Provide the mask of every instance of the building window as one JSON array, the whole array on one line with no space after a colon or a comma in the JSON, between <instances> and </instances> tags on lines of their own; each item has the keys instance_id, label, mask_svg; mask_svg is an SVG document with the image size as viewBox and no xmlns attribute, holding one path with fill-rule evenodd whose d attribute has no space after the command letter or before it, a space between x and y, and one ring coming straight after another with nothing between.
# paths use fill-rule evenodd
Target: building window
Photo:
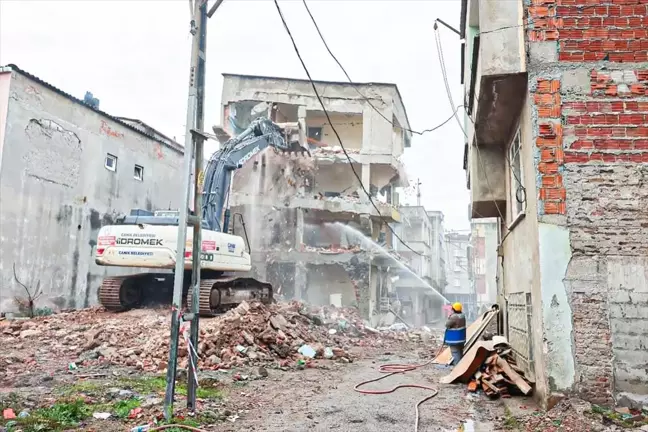
<instances>
[{"instance_id":1,"label":"building window","mask_svg":"<svg viewBox=\"0 0 648 432\"><path fill-rule=\"evenodd\" d=\"M144 169L142 166L136 165L134 167L134 177L136 180L143 181L143 173Z\"/></svg>"},{"instance_id":2,"label":"building window","mask_svg":"<svg viewBox=\"0 0 648 432\"><path fill-rule=\"evenodd\" d=\"M107 154L105 160L105 165L104 163L105 168L109 170L114 172L116 171L117 163L117 157L113 155L109 154Z\"/></svg>"},{"instance_id":3,"label":"building window","mask_svg":"<svg viewBox=\"0 0 648 432\"><path fill-rule=\"evenodd\" d=\"M460 287L461 285L460 279L455 278L454 281L454 286L456 287Z\"/></svg>"},{"instance_id":4,"label":"building window","mask_svg":"<svg viewBox=\"0 0 648 432\"><path fill-rule=\"evenodd\" d=\"M321 142L322 138L322 128L320 127L309 127L308 126L307 131L308 138Z\"/></svg>"},{"instance_id":5,"label":"building window","mask_svg":"<svg viewBox=\"0 0 648 432\"><path fill-rule=\"evenodd\" d=\"M520 130L518 129L510 145L508 153L508 161L510 170L510 182L511 186L510 193L511 211L512 215L511 222L517 218L525 211L526 203L526 194L522 172L521 151L521 145Z\"/></svg>"}]
</instances>

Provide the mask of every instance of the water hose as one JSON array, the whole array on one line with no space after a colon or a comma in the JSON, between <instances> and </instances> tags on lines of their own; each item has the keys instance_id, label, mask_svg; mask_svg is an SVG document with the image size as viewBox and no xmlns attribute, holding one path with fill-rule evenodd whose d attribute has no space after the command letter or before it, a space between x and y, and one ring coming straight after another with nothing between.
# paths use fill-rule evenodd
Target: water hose
<instances>
[{"instance_id":1,"label":"water hose","mask_svg":"<svg viewBox=\"0 0 648 432\"><path fill-rule=\"evenodd\" d=\"M170 424L168 425L164 425L149 429L148 430L147 432L161 431L167 429L175 428L184 429L195 432L208 432L205 430L185 425L179 424Z\"/></svg>"},{"instance_id":2,"label":"water hose","mask_svg":"<svg viewBox=\"0 0 648 432\"><path fill-rule=\"evenodd\" d=\"M415 415L414 432L418 432L420 417L419 407L427 401L433 398L438 394L438 390L432 387L416 384L401 384L387 390L361 390L360 387L375 382L379 381L394 375L408 372L425 367L433 362L435 358L439 355L445 346L443 343L432 359L427 362L420 364L386 364L379 367L378 372L386 374L374 379L361 382L354 386L354 391L364 394L371 394L375 395L382 394L389 394L394 392L400 388L417 388L427 390L434 393L425 397L417 402L415 406Z\"/></svg>"}]
</instances>

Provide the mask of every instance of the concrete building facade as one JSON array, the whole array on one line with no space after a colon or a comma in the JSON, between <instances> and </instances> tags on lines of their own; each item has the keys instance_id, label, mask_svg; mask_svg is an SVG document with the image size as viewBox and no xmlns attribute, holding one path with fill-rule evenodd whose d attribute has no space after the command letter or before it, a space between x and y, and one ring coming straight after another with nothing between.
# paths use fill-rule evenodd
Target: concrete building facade
<instances>
[{"instance_id":1,"label":"concrete building facade","mask_svg":"<svg viewBox=\"0 0 648 432\"><path fill-rule=\"evenodd\" d=\"M465 160L472 200L472 217L501 217L502 234L499 273L507 312L506 329L519 361L536 380L536 393L542 402L550 404L563 394L573 393L596 403L642 404L648 396L648 352L645 342L648 338L648 139L648 48L645 44L648 5L639 1L533 1L463 0L461 30L465 37L463 80L468 110Z\"/></svg>"},{"instance_id":2,"label":"concrete building facade","mask_svg":"<svg viewBox=\"0 0 648 432\"><path fill-rule=\"evenodd\" d=\"M315 304L356 305L367 318L378 320L388 304L392 278L386 275L395 267L394 258L384 256L393 246L387 223L399 223L397 187L407 186L407 180L399 157L410 144L411 134L403 102L395 85L375 83L354 85L334 82L315 82L331 121L326 118L309 81L269 77L225 74L222 94L223 124L215 129L217 134L236 135L256 116L268 116L278 123L297 122L310 146L311 158L289 157L270 151L257 155L235 174L230 200L233 212L241 214L246 222L255 274L274 284L285 297L303 299ZM344 153L330 123L338 133L349 158ZM242 229L240 218L235 220L234 230ZM379 213L366 196L365 190L370 193Z\"/></svg>"},{"instance_id":3,"label":"concrete building facade","mask_svg":"<svg viewBox=\"0 0 648 432\"><path fill-rule=\"evenodd\" d=\"M498 258L497 250L499 242L499 222L497 218L488 218L484 219L473 219L471 223L471 241L472 251L470 264L473 276L474 290L476 297L476 305L479 312L483 311L490 307L498 302L497 276Z\"/></svg>"},{"instance_id":4,"label":"concrete building facade","mask_svg":"<svg viewBox=\"0 0 648 432\"><path fill-rule=\"evenodd\" d=\"M444 292L445 297L452 303L457 302L462 303L464 313L469 321L475 320L478 310L473 279L471 262L472 250L471 237L469 233L453 232L445 233L447 254L446 263L448 282Z\"/></svg>"},{"instance_id":5,"label":"concrete building facade","mask_svg":"<svg viewBox=\"0 0 648 432\"><path fill-rule=\"evenodd\" d=\"M95 108L11 64L0 69L0 311L16 310L14 296L25 296L24 290L14 279L14 264L18 279L34 291L38 282L43 293L37 305L55 308L74 308L97 304L96 293L103 277L119 271L94 264L93 255L98 230L132 208L177 208L180 198L180 171L183 154L180 146L153 129L145 131Z\"/></svg>"},{"instance_id":6,"label":"concrete building facade","mask_svg":"<svg viewBox=\"0 0 648 432\"><path fill-rule=\"evenodd\" d=\"M409 268L400 271L398 281L394 283L396 290L399 294L399 298L411 299L412 307L413 324L419 326L437 324L443 315L442 309L443 303L441 279L445 277L445 271L438 271L446 263L436 250L439 249L437 226L434 218L429 215L439 213L427 212L423 206L401 206L399 210L401 217L401 224L394 224L394 230L397 234L409 247L404 246L398 239L393 241L395 252L404 258Z\"/></svg>"}]
</instances>

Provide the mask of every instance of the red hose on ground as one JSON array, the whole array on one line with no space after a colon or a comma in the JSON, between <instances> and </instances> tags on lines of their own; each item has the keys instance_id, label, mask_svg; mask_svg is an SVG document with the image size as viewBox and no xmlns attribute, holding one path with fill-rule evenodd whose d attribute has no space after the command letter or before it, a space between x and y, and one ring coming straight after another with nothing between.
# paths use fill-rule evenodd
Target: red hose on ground
<instances>
[{"instance_id":1,"label":"red hose on ground","mask_svg":"<svg viewBox=\"0 0 648 432\"><path fill-rule=\"evenodd\" d=\"M420 405L436 396L438 394L438 390L429 386L414 384L401 384L387 390L361 390L360 387L370 383L376 382L394 375L409 372L426 366L432 363L433 359L439 355L445 346L443 344L430 361L420 364L386 364L379 367L379 372L387 374L375 379L364 381L354 386L354 391L364 394L373 394L373 395L393 393L400 388L417 388L431 391L434 393L417 402L415 406L415 420L414 431L418 432L419 420L419 409Z\"/></svg>"}]
</instances>

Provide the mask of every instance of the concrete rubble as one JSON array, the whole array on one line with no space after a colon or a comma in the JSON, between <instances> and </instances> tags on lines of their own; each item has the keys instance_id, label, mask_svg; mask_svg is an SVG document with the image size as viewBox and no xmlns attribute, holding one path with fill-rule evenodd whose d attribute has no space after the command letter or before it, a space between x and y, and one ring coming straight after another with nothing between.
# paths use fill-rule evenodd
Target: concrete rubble
<instances>
[{"instance_id":1,"label":"concrete rubble","mask_svg":"<svg viewBox=\"0 0 648 432\"><path fill-rule=\"evenodd\" d=\"M352 347L381 347L391 342L425 340L419 333L428 333L422 330L408 332L380 331L367 327L355 308L313 307L296 301L266 305L256 302L242 304L222 315L211 319L202 319L197 350L200 358L198 366L203 370L227 369L245 365L290 368L313 367L318 360L332 360L346 363L354 361L349 351ZM76 358L69 368L88 367L103 364L123 365L149 372L160 372L166 370L169 338L169 314L161 310L146 310L130 311L136 314L125 319L125 314L109 314L98 308L94 308L26 320L22 319L8 320L0 323L0 343L18 350L33 345L47 348L49 355ZM35 355L23 359L0 355L0 380L37 362ZM181 339L179 354L179 366L185 368L188 361L188 344Z\"/></svg>"}]
</instances>

